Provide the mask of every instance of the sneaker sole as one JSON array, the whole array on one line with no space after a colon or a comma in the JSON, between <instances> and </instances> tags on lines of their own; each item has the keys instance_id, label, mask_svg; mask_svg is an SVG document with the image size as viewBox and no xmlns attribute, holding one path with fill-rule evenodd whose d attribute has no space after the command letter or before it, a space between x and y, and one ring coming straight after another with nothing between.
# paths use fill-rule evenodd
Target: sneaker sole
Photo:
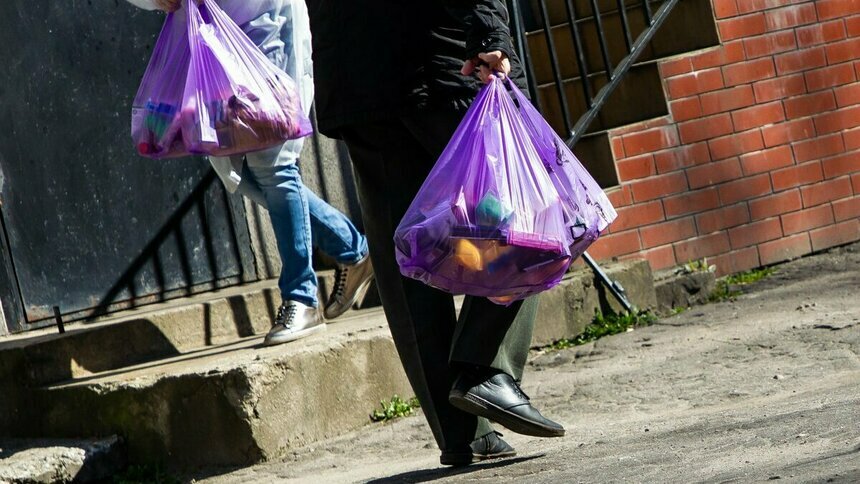
<instances>
[{"instance_id":1,"label":"sneaker sole","mask_svg":"<svg viewBox=\"0 0 860 484\"><path fill-rule=\"evenodd\" d=\"M291 342L306 337L319 332L325 331L327 328L325 323L324 323L298 331L287 334L283 336L274 336L272 337L266 336L263 342L263 346L272 346Z\"/></svg>"},{"instance_id":2,"label":"sneaker sole","mask_svg":"<svg viewBox=\"0 0 860 484\"><path fill-rule=\"evenodd\" d=\"M540 437L561 437L565 435L565 430L549 427L538 422L531 421L497 406L490 402L477 396L452 390L448 401L455 407L469 413L486 418L499 424L518 434Z\"/></svg>"}]
</instances>

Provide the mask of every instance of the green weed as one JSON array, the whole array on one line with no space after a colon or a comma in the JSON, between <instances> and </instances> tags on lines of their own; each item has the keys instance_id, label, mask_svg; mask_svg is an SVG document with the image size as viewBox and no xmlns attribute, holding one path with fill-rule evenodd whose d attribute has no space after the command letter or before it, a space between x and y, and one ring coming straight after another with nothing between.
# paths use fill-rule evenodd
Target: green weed
<instances>
[{"instance_id":1,"label":"green weed","mask_svg":"<svg viewBox=\"0 0 860 484\"><path fill-rule=\"evenodd\" d=\"M657 319L650 311L642 311L620 314L610 311L604 315L600 311L596 311L593 321L584 330L580 335L570 339L565 338L555 341L544 349L551 351L560 350L588 343L606 336L625 332L635 327L646 326L654 323Z\"/></svg>"},{"instance_id":2,"label":"green weed","mask_svg":"<svg viewBox=\"0 0 860 484\"><path fill-rule=\"evenodd\" d=\"M407 400L402 399L399 395L395 395L388 401L382 400L380 403L382 409L374 410L370 417L373 422L386 422L394 419L411 415L420 407L417 397Z\"/></svg>"}]
</instances>

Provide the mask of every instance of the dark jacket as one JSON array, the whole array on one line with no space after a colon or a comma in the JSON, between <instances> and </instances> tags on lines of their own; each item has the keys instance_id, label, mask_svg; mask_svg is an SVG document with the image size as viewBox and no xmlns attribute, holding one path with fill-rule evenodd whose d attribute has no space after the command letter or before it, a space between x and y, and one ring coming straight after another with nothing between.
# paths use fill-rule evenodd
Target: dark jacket
<instances>
[{"instance_id":1,"label":"dark jacket","mask_svg":"<svg viewBox=\"0 0 860 484\"><path fill-rule=\"evenodd\" d=\"M316 112L319 130L329 136L338 137L338 127L411 114L424 109L466 110L480 87L477 77L458 74L464 61L480 52L499 50L509 55L513 65L512 76L522 84L522 73L513 51L507 11L504 0L307 0L312 31Z\"/></svg>"}]
</instances>

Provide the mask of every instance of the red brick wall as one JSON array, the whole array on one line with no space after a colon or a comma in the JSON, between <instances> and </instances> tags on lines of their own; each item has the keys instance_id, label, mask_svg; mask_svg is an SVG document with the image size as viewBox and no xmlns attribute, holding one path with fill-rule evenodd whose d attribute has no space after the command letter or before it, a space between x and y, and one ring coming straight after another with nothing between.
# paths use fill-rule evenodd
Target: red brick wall
<instances>
[{"instance_id":1,"label":"red brick wall","mask_svg":"<svg viewBox=\"0 0 860 484\"><path fill-rule=\"evenodd\" d=\"M671 115L609 132L621 186L609 194L620 215L607 234L589 251L596 257L646 257L657 270L705 257L717 265L720 275L780 261L860 239L860 0L712 0L722 46L661 61L660 69Z\"/></svg>"}]
</instances>

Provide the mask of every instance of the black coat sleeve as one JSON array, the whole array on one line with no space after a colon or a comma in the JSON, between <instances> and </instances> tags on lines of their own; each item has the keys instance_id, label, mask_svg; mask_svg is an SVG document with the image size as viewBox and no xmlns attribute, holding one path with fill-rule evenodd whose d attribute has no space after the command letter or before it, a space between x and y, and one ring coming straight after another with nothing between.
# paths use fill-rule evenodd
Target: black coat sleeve
<instances>
[{"instance_id":1,"label":"black coat sleeve","mask_svg":"<svg viewBox=\"0 0 860 484\"><path fill-rule=\"evenodd\" d=\"M443 0L443 4L450 14L462 20L465 25L466 33L466 59L474 58L479 53L499 50L511 58L513 53L513 48L509 22L509 16L505 0Z\"/></svg>"}]
</instances>

